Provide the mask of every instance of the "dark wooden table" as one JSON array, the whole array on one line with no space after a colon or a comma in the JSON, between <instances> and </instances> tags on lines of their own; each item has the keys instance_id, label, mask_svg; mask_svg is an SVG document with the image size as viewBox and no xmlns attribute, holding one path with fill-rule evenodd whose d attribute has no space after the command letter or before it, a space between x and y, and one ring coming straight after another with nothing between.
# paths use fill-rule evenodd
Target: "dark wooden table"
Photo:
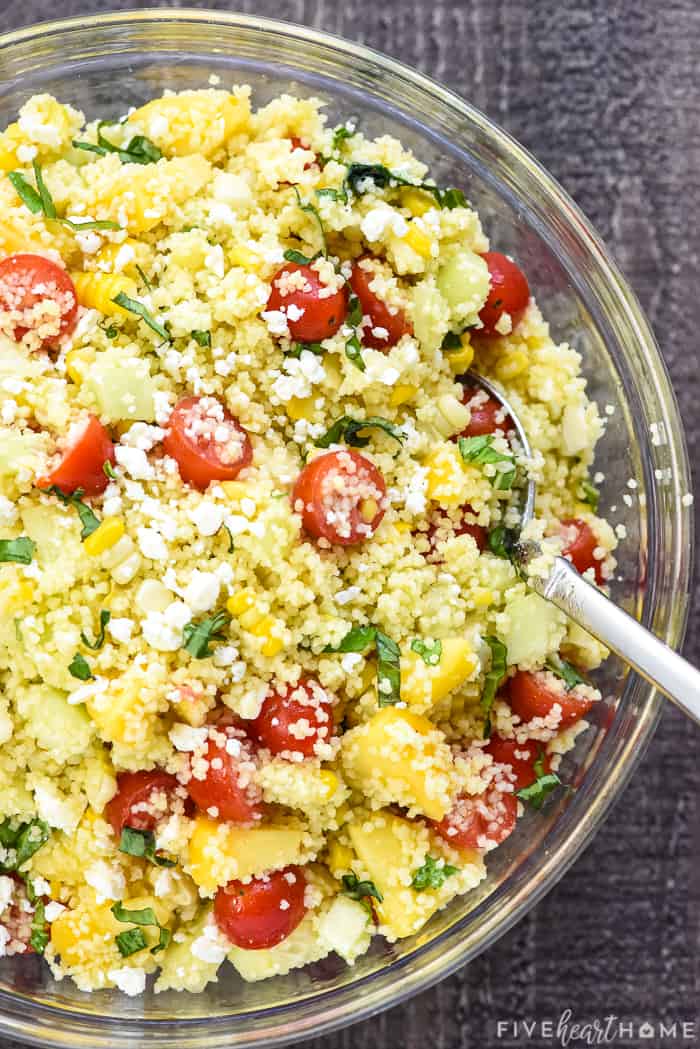
<instances>
[{"instance_id":1,"label":"dark wooden table","mask_svg":"<svg viewBox=\"0 0 700 1049\"><path fill-rule=\"evenodd\" d=\"M2 30L45 19L113 8L191 6L239 9L305 23L369 44L423 70L465 96L511 132L553 172L588 214L630 279L657 332L679 398L693 464L700 468L699 363L700 299L697 222L700 211L700 6L696 0L365 0L212 0L207 4L128 0L0 0ZM640 1044L650 1047L687 1047L693 1040L659 1034L659 1023L695 1022L695 1044L700 1043L700 838L697 797L700 782L699 733L670 708L633 780L596 839L559 885L513 930L467 968L403 1006L346 1031L307 1043L315 1049L461 1049L524 1046L538 1049L560 1044L543 1033L499 1028L498 1021L556 1021L566 1008L583 1021L613 1015L636 1024L649 1019L658 1033ZM699 601L695 602L686 645L686 654L700 664ZM637 1034L614 1044L640 1045Z\"/></svg>"}]
</instances>

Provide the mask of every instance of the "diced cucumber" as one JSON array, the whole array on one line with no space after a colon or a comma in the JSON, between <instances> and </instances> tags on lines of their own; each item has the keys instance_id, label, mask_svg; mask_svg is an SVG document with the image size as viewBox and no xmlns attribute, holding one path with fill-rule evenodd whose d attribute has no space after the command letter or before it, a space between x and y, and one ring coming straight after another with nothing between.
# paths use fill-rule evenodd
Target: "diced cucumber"
<instances>
[{"instance_id":1,"label":"diced cucumber","mask_svg":"<svg viewBox=\"0 0 700 1049\"><path fill-rule=\"evenodd\" d=\"M451 323L454 328L463 328L476 322L478 314L488 296L490 285L488 266L482 257L467 249L459 249L440 268L437 278L437 287L449 306L451 317Z\"/></svg>"},{"instance_id":2,"label":"diced cucumber","mask_svg":"<svg viewBox=\"0 0 700 1049\"><path fill-rule=\"evenodd\" d=\"M18 713L26 721L26 728L36 741L40 749L47 751L57 763L64 764L85 754L91 743L93 731L90 719L82 705L69 705L66 694L45 684L36 684L16 691L15 700Z\"/></svg>"},{"instance_id":3,"label":"diced cucumber","mask_svg":"<svg viewBox=\"0 0 700 1049\"><path fill-rule=\"evenodd\" d=\"M85 389L95 397L101 415L113 422L128 421L154 422L154 394L156 386L147 361L137 357L126 357L118 348L111 348L97 355L94 362L90 366L84 382Z\"/></svg>"}]
</instances>

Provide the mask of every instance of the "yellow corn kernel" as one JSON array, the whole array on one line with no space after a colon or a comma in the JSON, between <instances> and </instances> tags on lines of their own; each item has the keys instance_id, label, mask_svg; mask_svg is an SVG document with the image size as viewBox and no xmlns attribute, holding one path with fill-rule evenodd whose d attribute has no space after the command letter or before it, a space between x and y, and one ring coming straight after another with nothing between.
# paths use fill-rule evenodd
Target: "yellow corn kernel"
<instances>
[{"instance_id":1,"label":"yellow corn kernel","mask_svg":"<svg viewBox=\"0 0 700 1049\"><path fill-rule=\"evenodd\" d=\"M272 658L280 652L285 647L283 639L280 637L273 635L265 641L262 647L262 654L268 658Z\"/></svg>"},{"instance_id":2,"label":"yellow corn kernel","mask_svg":"<svg viewBox=\"0 0 700 1049\"><path fill-rule=\"evenodd\" d=\"M521 349L515 349L510 351L498 359L495 370L498 378L503 381L508 381L513 379L525 371L528 366L529 361L527 353Z\"/></svg>"},{"instance_id":3,"label":"yellow corn kernel","mask_svg":"<svg viewBox=\"0 0 700 1049\"><path fill-rule=\"evenodd\" d=\"M261 261L259 255L246 246L240 245L236 245L229 251L229 261L232 266L237 266L242 268L249 272L255 272L259 267Z\"/></svg>"},{"instance_id":4,"label":"yellow corn kernel","mask_svg":"<svg viewBox=\"0 0 700 1049\"><path fill-rule=\"evenodd\" d=\"M432 255L432 243L431 239L426 233L413 223L410 223L407 232L402 238L409 247L424 259L429 259Z\"/></svg>"},{"instance_id":5,"label":"yellow corn kernel","mask_svg":"<svg viewBox=\"0 0 700 1049\"><path fill-rule=\"evenodd\" d=\"M454 446L442 445L433 450L425 460L424 465L427 470L427 480L426 493L429 499L436 501L445 506L460 505L463 476L463 469L455 454Z\"/></svg>"},{"instance_id":6,"label":"yellow corn kernel","mask_svg":"<svg viewBox=\"0 0 700 1049\"><path fill-rule=\"evenodd\" d=\"M240 616L247 611L254 608L257 602L257 596L252 588L243 588L229 598L227 602L227 610L234 616Z\"/></svg>"},{"instance_id":7,"label":"yellow corn kernel","mask_svg":"<svg viewBox=\"0 0 700 1049\"><path fill-rule=\"evenodd\" d=\"M349 847L342 844L336 840L332 840L329 844L326 858L328 866L333 875L338 878L351 871L354 857L353 851Z\"/></svg>"},{"instance_id":8,"label":"yellow corn kernel","mask_svg":"<svg viewBox=\"0 0 700 1049\"><path fill-rule=\"evenodd\" d=\"M394 526L397 531L401 533L407 533L411 531L412 527L410 523L405 521L394 521Z\"/></svg>"},{"instance_id":9,"label":"yellow corn kernel","mask_svg":"<svg viewBox=\"0 0 700 1049\"><path fill-rule=\"evenodd\" d=\"M363 521L368 524L374 520L378 512L379 508L377 501L372 498L368 498L361 501L359 505L359 512Z\"/></svg>"},{"instance_id":10,"label":"yellow corn kernel","mask_svg":"<svg viewBox=\"0 0 700 1049\"><path fill-rule=\"evenodd\" d=\"M324 789L326 798L330 798L336 791L339 785L339 781L337 775L332 771L328 769L321 769L318 774L318 778L322 784Z\"/></svg>"},{"instance_id":11,"label":"yellow corn kernel","mask_svg":"<svg viewBox=\"0 0 700 1049\"><path fill-rule=\"evenodd\" d=\"M72 273L79 303L86 308L96 309L106 315L133 318L132 314L113 301L121 292L132 299L137 293L137 285L133 279L123 274L111 274L90 272Z\"/></svg>"},{"instance_id":12,"label":"yellow corn kernel","mask_svg":"<svg viewBox=\"0 0 700 1049\"><path fill-rule=\"evenodd\" d=\"M11 172L19 163L16 151L18 146L26 141L17 123L13 123L7 127L4 133L0 134L0 172Z\"/></svg>"},{"instance_id":13,"label":"yellow corn kernel","mask_svg":"<svg viewBox=\"0 0 700 1049\"><path fill-rule=\"evenodd\" d=\"M389 404L393 407L397 407L412 400L418 392L418 387L406 384L399 384L393 388Z\"/></svg>"},{"instance_id":14,"label":"yellow corn kernel","mask_svg":"<svg viewBox=\"0 0 700 1049\"><path fill-rule=\"evenodd\" d=\"M92 557L98 556L114 546L121 539L125 532L125 526L123 520L118 517L105 517L96 530L84 541L83 545L87 554Z\"/></svg>"},{"instance_id":15,"label":"yellow corn kernel","mask_svg":"<svg viewBox=\"0 0 700 1049\"><path fill-rule=\"evenodd\" d=\"M494 598L493 591L487 588L479 587L474 590L472 594L472 600L475 608L482 608L487 607L492 603Z\"/></svg>"},{"instance_id":16,"label":"yellow corn kernel","mask_svg":"<svg viewBox=\"0 0 700 1049\"><path fill-rule=\"evenodd\" d=\"M422 216L434 206L431 198L423 192L417 189L404 188L401 192L401 204L410 211L413 216L418 217Z\"/></svg>"},{"instance_id":17,"label":"yellow corn kernel","mask_svg":"<svg viewBox=\"0 0 700 1049\"><path fill-rule=\"evenodd\" d=\"M471 345L468 333L464 333L461 337L461 348L446 352L446 358L454 375L462 374L470 368L474 359L474 350Z\"/></svg>"},{"instance_id":18,"label":"yellow corn kernel","mask_svg":"<svg viewBox=\"0 0 700 1049\"><path fill-rule=\"evenodd\" d=\"M27 607L33 601L36 590L34 581L15 577L2 582L0 586L0 612L8 615Z\"/></svg>"},{"instance_id":19,"label":"yellow corn kernel","mask_svg":"<svg viewBox=\"0 0 700 1049\"><path fill-rule=\"evenodd\" d=\"M303 398L292 397L285 405L285 409L288 416L292 421L297 421L301 419L311 422L314 416L314 396Z\"/></svg>"},{"instance_id":20,"label":"yellow corn kernel","mask_svg":"<svg viewBox=\"0 0 700 1049\"><path fill-rule=\"evenodd\" d=\"M67 353L65 358L66 370L69 377L75 385L80 385L84 381L90 366L94 362L95 356L95 352L87 347L72 350Z\"/></svg>"},{"instance_id":21,"label":"yellow corn kernel","mask_svg":"<svg viewBox=\"0 0 700 1049\"><path fill-rule=\"evenodd\" d=\"M191 688L179 688L178 693L178 698L173 705L179 717L193 727L200 727L205 725L209 708L203 695L195 693Z\"/></svg>"}]
</instances>

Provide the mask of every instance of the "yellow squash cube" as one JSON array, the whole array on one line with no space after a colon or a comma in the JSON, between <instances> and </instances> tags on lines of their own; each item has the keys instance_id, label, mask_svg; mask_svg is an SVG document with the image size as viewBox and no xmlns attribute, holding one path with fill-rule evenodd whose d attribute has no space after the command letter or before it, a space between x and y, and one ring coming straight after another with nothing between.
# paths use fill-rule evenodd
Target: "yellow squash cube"
<instances>
[{"instance_id":1,"label":"yellow squash cube","mask_svg":"<svg viewBox=\"0 0 700 1049\"><path fill-rule=\"evenodd\" d=\"M208 894L213 894L217 888L231 880L261 875L269 870L277 869L300 862L302 857L305 831L302 826L277 826L241 827L233 824L220 822L200 815L196 820L189 846L189 872L197 885Z\"/></svg>"},{"instance_id":2,"label":"yellow squash cube","mask_svg":"<svg viewBox=\"0 0 700 1049\"><path fill-rule=\"evenodd\" d=\"M401 699L411 708L419 712L429 711L434 705L473 676L479 665L479 660L469 642L463 638L446 638L441 641L442 647L440 661L435 665L427 665L421 655L411 650L401 651Z\"/></svg>"},{"instance_id":3,"label":"yellow squash cube","mask_svg":"<svg viewBox=\"0 0 700 1049\"><path fill-rule=\"evenodd\" d=\"M341 753L343 769L349 783L382 804L397 803L439 821L450 808L450 777L453 757L442 732L428 719L409 710L386 707L381 709L367 722L344 734Z\"/></svg>"}]
</instances>

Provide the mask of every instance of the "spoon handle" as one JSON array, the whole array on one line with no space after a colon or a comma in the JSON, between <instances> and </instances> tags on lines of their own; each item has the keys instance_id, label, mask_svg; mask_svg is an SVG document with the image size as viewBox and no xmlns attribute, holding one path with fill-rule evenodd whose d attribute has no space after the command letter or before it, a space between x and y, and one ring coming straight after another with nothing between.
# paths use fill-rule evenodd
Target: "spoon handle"
<instances>
[{"instance_id":1,"label":"spoon handle","mask_svg":"<svg viewBox=\"0 0 700 1049\"><path fill-rule=\"evenodd\" d=\"M565 558L557 557L550 574L544 579L528 576L528 583L547 600L551 601L579 625L603 643L667 696L685 713L700 725L700 672L628 614L618 607L593 585L585 580Z\"/></svg>"}]
</instances>

